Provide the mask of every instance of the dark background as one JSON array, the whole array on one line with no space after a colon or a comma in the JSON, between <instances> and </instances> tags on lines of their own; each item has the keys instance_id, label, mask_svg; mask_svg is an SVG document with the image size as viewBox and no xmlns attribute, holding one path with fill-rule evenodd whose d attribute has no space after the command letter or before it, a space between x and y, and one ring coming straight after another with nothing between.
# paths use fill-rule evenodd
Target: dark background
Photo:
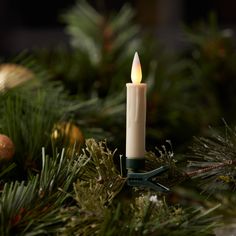
<instances>
[{"instance_id":1,"label":"dark background","mask_svg":"<svg viewBox=\"0 0 236 236\"><path fill-rule=\"evenodd\" d=\"M75 4L76 0L43 0L39 1L25 0L0 0L0 57L15 54L24 49L29 49L37 47L51 47L56 44L63 44L68 45L69 40L67 36L64 32L64 24L60 22L59 17L65 10L71 7ZM106 14L111 11L119 10L123 4L128 3L132 5L137 11L137 21L142 25L144 30L148 28L154 31L159 39L175 48L179 46L178 42L182 23L190 25L199 20L206 18L210 11L216 12L219 20L220 26L234 28L236 23L236 1L232 0L223 1L223 0L171 0L142 0L132 1L118 0L114 1L106 0L98 0L96 1L89 1L97 10Z\"/></svg>"}]
</instances>

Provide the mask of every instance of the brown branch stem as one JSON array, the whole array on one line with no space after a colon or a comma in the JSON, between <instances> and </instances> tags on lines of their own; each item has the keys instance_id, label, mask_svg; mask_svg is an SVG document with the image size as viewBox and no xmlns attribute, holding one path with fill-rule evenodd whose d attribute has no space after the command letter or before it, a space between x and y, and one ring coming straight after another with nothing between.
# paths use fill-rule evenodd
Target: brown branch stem
<instances>
[{"instance_id":1,"label":"brown branch stem","mask_svg":"<svg viewBox=\"0 0 236 236\"><path fill-rule=\"evenodd\" d=\"M232 165L236 165L236 160L229 160L225 161L222 163L217 164L209 166L210 167L207 167L193 171L189 172L186 173L188 177L191 177L189 178L196 176L200 174L205 173L212 170L221 168L227 166Z\"/></svg>"}]
</instances>

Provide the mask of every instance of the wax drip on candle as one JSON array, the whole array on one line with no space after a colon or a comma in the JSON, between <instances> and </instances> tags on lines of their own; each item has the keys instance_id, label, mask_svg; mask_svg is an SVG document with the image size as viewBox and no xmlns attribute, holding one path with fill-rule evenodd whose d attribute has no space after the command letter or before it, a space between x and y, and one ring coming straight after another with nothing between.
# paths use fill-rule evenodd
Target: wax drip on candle
<instances>
[{"instance_id":1,"label":"wax drip on candle","mask_svg":"<svg viewBox=\"0 0 236 236\"><path fill-rule=\"evenodd\" d=\"M131 100L128 100L127 103L127 112L131 111L132 109L131 104ZM127 121L128 126L129 128L132 123L132 115L129 115Z\"/></svg>"},{"instance_id":2,"label":"wax drip on candle","mask_svg":"<svg viewBox=\"0 0 236 236\"><path fill-rule=\"evenodd\" d=\"M135 91L136 100L135 98L136 105L135 103L135 105L136 109L135 107L135 117L134 121L137 122L138 122L138 120L140 116L139 115L140 111L140 107L139 103L140 105L139 92L137 88Z\"/></svg>"},{"instance_id":3,"label":"wax drip on candle","mask_svg":"<svg viewBox=\"0 0 236 236\"><path fill-rule=\"evenodd\" d=\"M141 66L138 54L136 51L135 53L132 65L131 74L131 79L134 84L140 84L140 83L142 79L142 73Z\"/></svg>"}]
</instances>

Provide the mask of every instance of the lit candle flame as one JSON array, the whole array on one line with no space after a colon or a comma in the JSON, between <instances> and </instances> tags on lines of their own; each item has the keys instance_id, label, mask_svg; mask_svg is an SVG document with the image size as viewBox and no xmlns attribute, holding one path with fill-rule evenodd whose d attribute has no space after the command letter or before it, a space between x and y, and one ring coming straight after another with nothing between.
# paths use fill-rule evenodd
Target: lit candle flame
<instances>
[{"instance_id":1,"label":"lit candle flame","mask_svg":"<svg viewBox=\"0 0 236 236\"><path fill-rule=\"evenodd\" d=\"M136 51L135 53L132 65L131 74L131 79L134 84L140 84L142 77L142 73L141 66L138 54Z\"/></svg>"}]
</instances>

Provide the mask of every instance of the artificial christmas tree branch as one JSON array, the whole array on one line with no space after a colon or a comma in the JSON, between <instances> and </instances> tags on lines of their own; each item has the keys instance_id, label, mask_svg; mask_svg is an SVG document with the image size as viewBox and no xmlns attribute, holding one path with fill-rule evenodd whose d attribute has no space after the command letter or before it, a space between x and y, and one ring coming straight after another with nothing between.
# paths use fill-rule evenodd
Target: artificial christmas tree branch
<instances>
[{"instance_id":1,"label":"artificial christmas tree branch","mask_svg":"<svg viewBox=\"0 0 236 236\"><path fill-rule=\"evenodd\" d=\"M67 217L66 225L63 229L63 235L73 234L78 235L135 235L133 234L142 235L146 234L153 235L183 235L191 232L194 236L201 232L202 235L210 235L211 230L218 224L219 217L210 217L211 211L193 210L185 210L179 207L168 206L162 197L153 192L137 190L132 195L125 184L125 179L120 176L113 163L113 159L115 153L109 150L105 142L97 142L93 139L86 141L86 147L81 155L84 160L88 160L87 164L81 169L82 175L75 185L75 199L78 206L62 210L64 214L72 215ZM157 162L161 163L165 160L173 162L173 155L167 157L169 152L165 148L166 152L162 152L162 156L159 161L156 155ZM151 154L154 159L154 153Z\"/></svg>"},{"instance_id":2,"label":"artificial christmas tree branch","mask_svg":"<svg viewBox=\"0 0 236 236\"><path fill-rule=\"evenodd\" d=\"M93 98L85 101L77 96L70 96L61 83L49 80L49 74L38 66L33 59L26 55L22 55L15 61L22 60L21 65L28 66L35 76L32 80L37 81L33 84L32 81L27 82L27 86L16 87L2 93L0 93L0 133L10 136L16 148L15 162L23 168L17 168L17 173L24 179L27 171L39 172L40 159L40 151L43 145L49 153L50 151L51 139L54 128L62 122L72 121L82 129L86 135L97 137L103 137L105 133L109 138L111 135L98 126L97 122L107 121L123 111L124 107L122 103L123 97L119 96L115 98L104 101L98 98ZM17 71L12 70L9 79L11 78L12 73L17 79ZM100 116L97 111L103 111ZM82 140L76 140L78 142Z\"/></svg>"},{"instance_id":3,"label":"artificial christmas tree branch","mask_svg":"<svg viewBox=\"0 0 236 236\"><path fill-rule=\"evenodd\" d=\"M202 174L209 172L213 170L223 168L227 166L229 166L236 165L236 160L228 160L223 163L215 164L216 165L211 165L208 167L203 168L195 171L185 173L190 177L198 177Z\"/></svg>"},{"instance_id":4,"label":"artificial christmas tree branch","mask_svg":"<svg viewBox=\"0 0 236 236\"><path fill-rule=\"evenodd\" d=\"M179 235L192 232L200 232L204 235L208 235L217 224L218 217L209 217L210 211L203 213L202 211L186 210L178 207L168 206L162 198L148 191L144 192L139 191L137 194L121 194L125 189L125 179L121 177L113 162L115 153L108 149L106 142L96 142L94 139L86 140L86 146L79 155L72 155L70 158L66 157L64 150L60 153L56 152L52 157L46 156L44 150L42 153L42 168L38 176L29 178L28 182L17 183L6 183L0 198L2 219L1 217L1 232L7 236L13 233L21 235L38 235L48 233L55 235L59 233L62 235L108 235L112 232L114 235L153 234L170 235ZM171 159L165 155L172 152L164 152L164 157L159 159L163 162L165 160L173 162L173 156L171 153ZM74 192L72 187L75 182L74 187ZM154 152L152 156L154 159Z\"/></svg>"},{"instance_id":5,"label":"artificial christmas tree branch","mask_svg":"<svg viewBox=\"0 0 236 236\"><path fill-rule=\"evenodd\" d=\"M79 177L82 168L85 163L82 157L78 159L76 155L70 158L66 156L64 151L58 153L53 157L46 156L43 149L42 156L42 169L39 175L33 176L26 182L13 182L5 184L2 191L0 201L0 210L1 212L0 227L2 235L10 235L14 234L21 235L39 235L42 233L53 233L58 232L58 227L63 225L63 215L60 216L60 211L61 207L66 206L66 201L70 196L70 194L73 189L73 184Z\"/></svg>"},{"instance_id":6,"label":"artificial christmas tree branch","mask_svg":"<svg viewBox=\"0 0 236 236\"><path fill-rule=\"evenodd\" d=\"M236 134L235 129L230 128L225 122L225 134L223 135L218 131L212 130L212 135L208 138L196 138L194 143L192 147L192 154L187 157L192 159L189 163L188 167L195 170L187 171L187 176L195 178L198 177L203 180L202 186L206 191L214 192L223 188L232 190L235 189L235 185L236 163Z\"/></svg>"}]
</instances>

